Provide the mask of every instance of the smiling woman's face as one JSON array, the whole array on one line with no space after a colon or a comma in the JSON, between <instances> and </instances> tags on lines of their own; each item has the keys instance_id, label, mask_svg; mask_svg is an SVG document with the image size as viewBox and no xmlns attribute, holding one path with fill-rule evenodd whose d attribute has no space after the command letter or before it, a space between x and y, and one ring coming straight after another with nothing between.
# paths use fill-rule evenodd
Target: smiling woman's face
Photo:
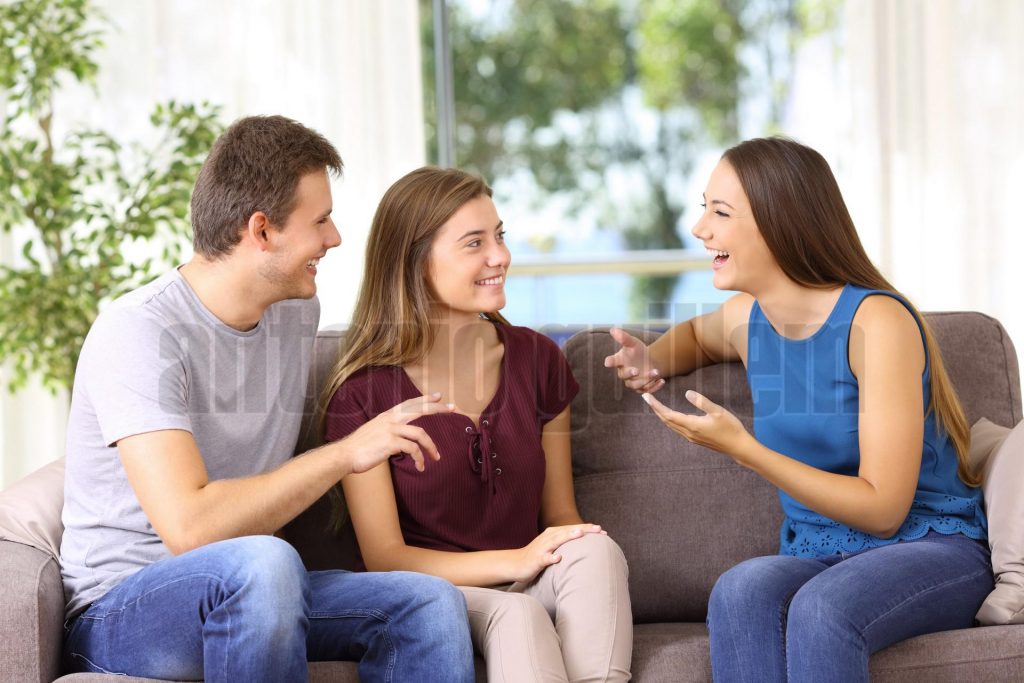
<instances>
[{"instance_id":1,"label":"smiling woman's face","mask_svg":"<svg viewBox=\"0 0 1024 683\"><path fill-rule=\"evenodd\" d=\"M753 294L765 278L783 275L781 269L768 248L754 220L748 199L732 166L724 158L718 164L710 176L704 195L704 211L690 232L698 238L713 257L713 284L717 289L743 291Z\"/></svg>"},{"instance_id":2,"label":"smiling woman's face","mask_svg":"<svg viewBox=\"0 0 1024 683\"><path fill-rule=\"evenodd\" d=\"M505 306L504 282L511 255L504 241L504 229L491 197L480 195L462 206L442 227L434 238L429 255L427 277L438 306L455 316L477 317L480 313L497 311Z\"/></svg>"}]
</instances>

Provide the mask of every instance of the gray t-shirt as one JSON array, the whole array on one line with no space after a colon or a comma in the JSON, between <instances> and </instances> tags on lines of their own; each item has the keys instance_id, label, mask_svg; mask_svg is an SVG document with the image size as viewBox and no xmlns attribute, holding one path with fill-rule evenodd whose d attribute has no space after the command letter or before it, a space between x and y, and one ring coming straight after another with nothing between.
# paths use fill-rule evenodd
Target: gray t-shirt
<instances>
[{"instance_id":1,"label":"gray t-shirt","mask_svg":"<svg viewBox=\"0 0 1024 683\"><path fill-rule=\"evenodd\" d=\"M176 269L115 301L95 321L83 346L76 371L67 433L64 526L60 559L69 619L134 572L171 555L149 523L125 475L116 445L121 438L158 430L179 429L193 434L211 480L246 477L273 469L291 457L299 435L314 340L319 320L318 300L288 300L271 305L255 328L244 333L229 327L209 312Z\"/></svg>"}]
</instances>

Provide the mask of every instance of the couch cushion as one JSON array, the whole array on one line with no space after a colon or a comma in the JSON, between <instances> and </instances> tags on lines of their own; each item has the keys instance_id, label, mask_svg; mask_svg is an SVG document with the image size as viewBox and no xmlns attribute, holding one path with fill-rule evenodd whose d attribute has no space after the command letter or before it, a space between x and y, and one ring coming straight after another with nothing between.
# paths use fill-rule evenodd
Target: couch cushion
<instances>
[{"instance_id":1,"label":"couch cushion","mask_svg":"<svg viewBox=\"0 0 1024 683\"><path fill-rule=\"evenodd\" d=\"M643 683L710 683L712 679L707 631L703 623L650 623L636 626L634 630L633 657L631 668L633 680Z\"/></svg>"},{"instance_id":2,"label":"couch cushion","mask_svg":"<svg viewBox=\"0 0 1024 683\"><path fill-rule=\"evenodd\" d=\"M993 626L941 632L915 637L875 653L870 660L869 666L872 683L961 683L965 681L1008 682L1021 681L1024 668L1024 628L1013 626Z\"/></svg>"},{"instance_id":3,"label":"couch cushion","mask_svg":"<svg viewBox=\"0 0 1024 683\"><path fill-rule=\"evenodd\" d=\"M970 424L984 417L999 425L1010 426L1017 424L1022 418L1021 405L1021 388L1017 355L1013 344L1002 325L995 318L976 312L941 312L924 314L941 349L945 366L958 394Z\"/></svg>"},{"instance_id":4,"label":"couch cushion","mask_svg":"<svg viewBox=\"0 0 1024 683\"><path fill-rule=\"evenodd\" d=\"M970 437L969 461L972 468L983 471L988 467L990 458L1002 444L1012 429L994 423L982 417L971 427Z\"/></svg>"},{"instance_id":5,"label":"couch cushion","mask_svg":"<svg viewBox=\"0 0 1024 683\"><path fill-rule=\"evenodd\" d=\"M1021 680L1021 671L1024 666L1024 629L1017 627L987 627L943 632L916 637L875 653L869 661L871 683L961 683L965 681L1008 682ZM640 624L635 628L632 672L635 680L645 683L711 683L711 675L707 631L703 624L669 623Z\"/></svg>"},{"instance_id":6,"label":"couch cushion","mask_svg":"<svg viewBox=\"0 0 1024 683\"><path fill-rule=\"evenodd\" d=\"M358 664L354 662L309 662L308 683L359 683ZM156 679L96 673L77 673L62 676L54 683L162 683Z\"/></svg>"},{"instance_id":7,"label":"couch cushion","mask_svg":"<svg viewBox=\"0 0 1024 683\"><path fill-rule=\"evenodd\" d=\"M0 540L9 540L27 545L47 553L55 559L59 558L60 545L63 529L61 517L63 505L64 485L64 458L60 458L28 475L0 493Z\"/></svg>"},{"instance_id":8,"label":"couch cushion","mask_svg":"<svg viewBox=\"0 0 1024 683\"><path fill-rule=\"evenodd\" d=\"M984 474L983 486L989 522L989 541L996 584L993 592L987 597L977 615L981 624L1024 624L1024 496L1021 492L1024 488L1024 422L1020 422L994 450L989 458L983 462ZM972 440L976 432L981 434L980 440L991 440L1000 428L981 424L972 429Z\"/></svg>"}]
</instances>

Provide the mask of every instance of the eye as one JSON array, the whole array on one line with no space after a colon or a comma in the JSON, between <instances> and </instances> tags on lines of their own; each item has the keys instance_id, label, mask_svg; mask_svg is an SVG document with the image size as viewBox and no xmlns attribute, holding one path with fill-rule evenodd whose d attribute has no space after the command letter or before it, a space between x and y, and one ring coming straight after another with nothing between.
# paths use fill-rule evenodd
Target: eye
<instances>
[{"instance_id":1,"label":"eye","mask_svg":"<svg viewBox=\"0 0 1024 683\"><path fill-rule=\"evenodd\" d=\"M702 201L699 205L702 208L706 208L706 203Z\"/></svg>"},{"instance_id":2,"label":"eye","mask_svg":"<svg viewBox=\"0 0 1024 683\"><path fill-rule=\"evenodd\" d=\"M482 244L480 239L475 239L473 240L472 240L465 245L468 247L478 247Z\"/></svg>"},{"instance_id":3,"label":"eye","mask_svg":"<svg viewBox=\"0 0 1024 683\"><path fill-rule=\"evenodd\" d=\"M714 213L719 216L724 217L729 217L729 214L726 213L720 210L715 210Z\"/></svg>"},{"instance_id":4,"label":"eye","mask_svg":"<svg viewBox=\"0 0 1024 683\"><path fill-rule=\"evenodd\" d=\"M497 232L497 240L499 243L503 243L506 235L507 230L502 229Z\"/></svg>"},{"instance_id":5,"label":"eye","mask_svg":"<svg viewBox=\"0 0 1024 683\"><path fill-rule=\"evenodd\" d=\"M325 216L317 221L317 224L321 225L325 225L329 220L329 216Z\"/></svg>"}]
</instances>

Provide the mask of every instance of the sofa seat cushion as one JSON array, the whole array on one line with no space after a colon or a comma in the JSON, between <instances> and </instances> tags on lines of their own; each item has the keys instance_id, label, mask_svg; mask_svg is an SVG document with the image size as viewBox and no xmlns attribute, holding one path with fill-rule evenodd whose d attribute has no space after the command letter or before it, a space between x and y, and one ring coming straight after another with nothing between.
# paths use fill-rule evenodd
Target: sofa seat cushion
<instances>
[{"instance_id":1,"label":"sofa seat cushion","mask_svg":"<svg viewBox=\"0 0 1024 683\"><path fill-rule=\"evenodd\" d=\"M934 633L916 637L892 646L873 655L869 665L872 683L960 683L964 681L1016 682L1021 680L1021 672L1024 665L1024 629L1014 626L992 626Z\"/></svg>"},{"instance_id":2,"label":"sofa seat cushion","mask_svg":"<svg viewBox=\"0 0 1024 683\"><path fill-rule=\"evenodd\" d=\"M708 683L712 680L707 629L703 623L653 623L634 626L633 658L631 668L633 680L639 682Z\"/></svg>"},{"instance_id":3,"label":"sofa seat cushion","mask_svg":"<svg viewBox=\"0 0 1024 683\"><path fill-rule=\"evenodd\" d=\"M311 662L309 666L309 683L359 683L358 666L356 662ZM168 683L157 679L94 673L77 673L62 676L54 683Z\"/></svg>"},{"instance_id":4,"label":"sofa seat cushion","mask_svg":"<svg viewBox=\"0 0 1024 683\"><path fill-rule=\"evenodd\" d=\"M1019 682L1021 668L1024 664L1024 629L1010 626L1000 626L949 631L916 637L875 653L868 664L872 683L960 683L964 681ZM635 626L632 673L635 680L643 683L694 682L711 683L711 672L707 631L703 624L687 623L655 623Z\"/></svg>"}]
</instances>

